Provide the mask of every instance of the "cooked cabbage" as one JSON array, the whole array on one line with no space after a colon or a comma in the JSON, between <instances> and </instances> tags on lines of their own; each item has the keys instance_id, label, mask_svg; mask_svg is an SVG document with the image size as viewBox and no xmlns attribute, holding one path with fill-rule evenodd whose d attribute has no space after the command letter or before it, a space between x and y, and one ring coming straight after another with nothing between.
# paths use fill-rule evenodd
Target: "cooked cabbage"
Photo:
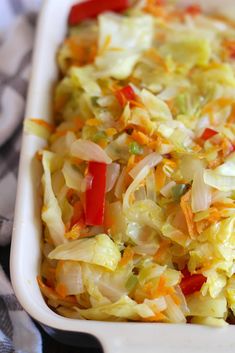
<instances>
[{"instance_id":1,"label":"cooked cabbage","mask_svg":"<svg viewBox=\"0 0 235 353\"><path fill-rule=\"evenodd\" d=\"M101 77L106 77L111 76L120 79L126 79L131 73L142 52L151 46L153 37L153 19L151 16L145 15L133 17L126 17L107 13L99 16L99 54L96 59L95 63L99 71L97 74Z\"/></svg>"},{"instance_id":2,"label":"cooked cabbage","mask_svg":"<svg viewBox=\"0 0 235 353\"><path fill-rule=\"evenodd\" d=\"M118 248L116 244L105 234L99 234L92 238L88 238L80 239L64 244L60 245L53 250L48 256L50 259L79 261L96 264L107 268L113 271L115 270L120 259L120 253Z\"/></svg>"},{"instance_id":3,"label":"cooked cabbage","mask_svg":"<svg viewBox=\"0 0 235 353\"><path fill-rule=\"evenodd\" d=\"M44 201L43 199L44 204L42 210L42 219L45 223L48 229L51 238L53 242L56 246L65 242L66 242L66 238L64 236L65 232L65 228L64 224L62 220L61 210L58 204L58 202L55 196L52 188L51 179L52 165L56 157L52 152L47 151L43 151L42 156L42 163L44 171L42 182L44 190Z\"/></svg>"},{"instance_id":4,"label":"cooked cabbage","mask_svg":"<svg viewBox=\"0 0 235 353\"><path fill-rule=\"evenodd\" d=\"M235 314L235 131L235 26L232 20L193 13L196 8L175 8L176 5L147 0L133 1L126 12L106 12L69 28L65 41L60 47L57 59L61 73L55 88L52 112L53 126L33 118L28 127L47 139L49 145L37 154L37 159L42 161L43 170L42 191L43 195L42 218L44 225L42 277L38 282L49 306L58 313L70 318L98 320L191 323L221 327L232 321Z\"/></svg>"}]
</instances>

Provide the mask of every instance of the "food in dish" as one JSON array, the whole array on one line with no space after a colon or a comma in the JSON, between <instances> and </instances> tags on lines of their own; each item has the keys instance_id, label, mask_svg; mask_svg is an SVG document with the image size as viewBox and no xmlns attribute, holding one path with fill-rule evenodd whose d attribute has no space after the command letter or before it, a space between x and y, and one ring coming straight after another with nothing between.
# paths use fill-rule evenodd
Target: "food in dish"
<instances>
[{"instance_id":1,"label":"food in dish","mask_svg":"<svg viewBox=\"0 0 235 353\"><path fill-rule=\"evenodd\" d=\"M54 124L34 119L26 121L26 129L48 139L48 147L37 154L43 165L42 187L43 191L42 219L44 226L42 269L38 281L49 306L62 315L73 318L110 321L187 322L223 326L234 319L235 307L235 242L234 238L235 142L235 24L221 17L203 14L198 5L180 9L160 1L141 1L130 4L126 1L102 1L75 5L70 12L68 34L58 53L58 63L61 75L54 94Z\"/></svg>"}]
</instances>

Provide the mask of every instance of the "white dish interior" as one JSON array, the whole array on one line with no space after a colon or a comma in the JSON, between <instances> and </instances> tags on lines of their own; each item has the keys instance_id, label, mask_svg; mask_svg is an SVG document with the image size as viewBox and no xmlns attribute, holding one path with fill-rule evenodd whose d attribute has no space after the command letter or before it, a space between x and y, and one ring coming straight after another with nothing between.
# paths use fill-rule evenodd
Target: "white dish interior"
<instances>
[{"instance_id":1,"label":"white dish interior","mask_svg":"<svg viewBox=\"0 0 235 353\"><path fill-rule=\"evenodd\" d=\"M21 155L17 197L11 255L11 277L15 293L22 306L33 318L46 325L58 329L77 332L84 332L92 334L99 339L106 353L141 353L146 352L150 353L157 352L192 353L196 352L219 353L224 352L229 353L234 351L234 326L229 326L222 329L218 329L194 325L155 324L141 323L115 323L75 320L62 317L53 312L46 304L42 296L36 281L36 277L39 273L41 254L40 246L41 236L40 208L38 191L41 175L41 169L39 163L34 158L36 151L44 146L44 141L37 137L24 134ZM50 121L50 107L52 86L57 77L57 70L55 54L66 33L67 17L69 9L77 0L46 0L41 15L38 28L33 64L33 68L26 112L26 118L36 118ZM227 10L235 11L235 5L234 0L204 0L194 1L206 8L220 7ZM189 4L190 0L182 0L182 4Z\"/></svg>"}]
</instances>

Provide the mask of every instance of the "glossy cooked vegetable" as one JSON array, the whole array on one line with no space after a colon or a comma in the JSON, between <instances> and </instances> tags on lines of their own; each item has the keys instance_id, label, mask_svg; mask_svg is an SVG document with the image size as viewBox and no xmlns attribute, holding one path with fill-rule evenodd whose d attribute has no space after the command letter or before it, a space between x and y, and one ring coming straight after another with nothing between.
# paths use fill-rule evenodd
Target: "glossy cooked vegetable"
<instances>
[{"instance_id":1,"label":"glossy cooked vegetable","mask_svg":"<svg viewBox=\"0 0 235 353\"><path fill-rule=\"evenodd\" d=\"M198 5L179 9L162 1L147 0L130 3L126 1L103 1L74 5L70 13L68 34L58 53L58 63L62 77L56 87L54 97L54 126L38 120L27 121L26 129L48 139L48 148L39 153L44 171L42 219L44 224L43 260L39 285L49 305L62 315L73 318L115 321L186 322L223 326L227 324L226 319L235 313L235 88L235 22L218 15L205 15Z\"/></svg>"}]
</instances>

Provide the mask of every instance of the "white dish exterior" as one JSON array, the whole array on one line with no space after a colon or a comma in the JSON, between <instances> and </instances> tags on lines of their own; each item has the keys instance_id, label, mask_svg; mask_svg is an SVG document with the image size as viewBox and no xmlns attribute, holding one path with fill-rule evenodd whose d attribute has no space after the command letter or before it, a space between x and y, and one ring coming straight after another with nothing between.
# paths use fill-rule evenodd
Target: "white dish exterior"
<instances>
[{"instance_id":1,"label":"white dish exterior","mask_svg":"<svg viewBox=\"0 0 235 353\"><path fill-rule=\"evenodd\" d=\"M198 352L217 353L234 353L234 325L219 329L195 325L184 325L166 324L101 322L69 319L58 315L49 309L42 296L37 283L36 278L39 272L41 255L40 245L41 241L41 231L40 210L38 190L40 184L41 172L40 165L34 158L36 152L45 145L44 140L24 133L21 154L17 196L11 255L11 277L14 290L19 301L25 310L35 319L41 323L55 329L73 332L82 332L91 334L98 338L102 345L105 353L141 353L145 352L152 353L156 352L171 353L194 353ZM67 18L70 7L77 0L45 0L39 21L33 63L33 68L28 97L26 113L26 118L37 118L49 121L50 113L51 93L53 85L57 77L57 67L55 58L56 52L66 33ZM234 0L212 0L196 1L184 0L179 3L187 4L191 2L199 4L209 9L218 7L230 9L235 13L235 5Z\"/></svg>"}]
</instances>

